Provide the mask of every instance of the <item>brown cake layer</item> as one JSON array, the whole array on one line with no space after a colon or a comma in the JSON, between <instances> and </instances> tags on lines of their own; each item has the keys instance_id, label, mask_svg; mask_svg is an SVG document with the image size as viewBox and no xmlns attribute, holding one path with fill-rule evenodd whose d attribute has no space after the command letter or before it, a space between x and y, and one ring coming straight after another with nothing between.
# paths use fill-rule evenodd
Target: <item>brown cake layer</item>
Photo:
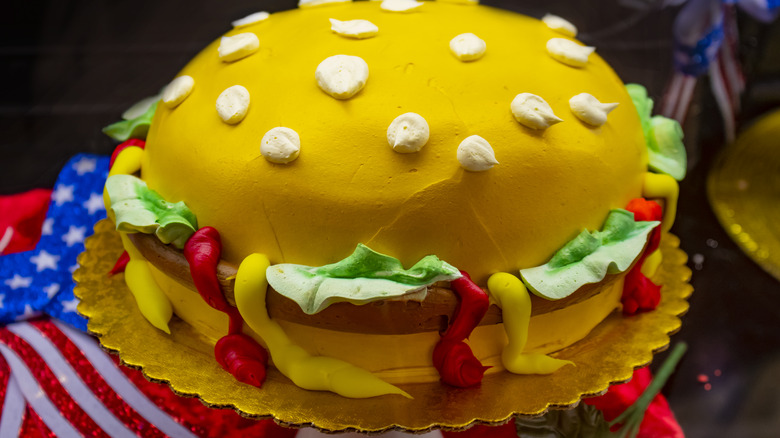
<instances>
[{"instance_id":1,"label":"brown cake layer","mask_svg":"<svg viewBox=\"0 0 780 438\"><path fill-rule=\"evenodd\" d=\"M269 287L266 301L271 318L332 330L373 334L404 334L445 330L459 303L455 293L447 287L448 282L441 282L429 287L427 295L422 302L408 299L382 300L369 303L360 306L345 302L335 303L315 315L305 315L296 302L280 294ZM182 252L171 246L163 244L153 235L137 233L127 235L144 257L158 269L189 289L195 290L188 264ZM582 286L578 291L566 298L554 301L546 300L531 294L533 316L564 308L599 294L606 286L621 279L624 274L608 275L602 282ZM218 266L218 277L223 293L230 304L235 306L234 285L237 267L221 260ZM501 309L493 303L479 325L496 324L502 322Z\"/></svg>"}]
</instances>

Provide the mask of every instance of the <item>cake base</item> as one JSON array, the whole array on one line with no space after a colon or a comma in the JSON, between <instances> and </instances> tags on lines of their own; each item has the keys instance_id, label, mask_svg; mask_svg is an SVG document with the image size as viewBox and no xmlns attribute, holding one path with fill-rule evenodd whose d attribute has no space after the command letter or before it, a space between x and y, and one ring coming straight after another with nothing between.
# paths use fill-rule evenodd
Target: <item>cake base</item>
<instances>
[{"instance_id":1,"label":"cake base","mask_svg":"<svg viewBox=\"0 0 780 438\"><path fill-rule=\"evenodd\" d=\"M486 376L480 387L464 389L450 387L439 382L398 385L413 396L413 401L392 395L366 399L348 399L331 393L302 390L273 368L269 369L267 380L260 389L239 382L219 366L213 356L212 343L175 316L170 323L171 335L167 335L148 324L140 313L120 274L110 278L106 274L122 251L120 240L110 221L101 221L95 227L95 234L86 241L86 251L79 257L80 267L73 275L77 283L75 293L81 300L78 310L89 319L88 329L98 336L104 348L118 353L124 364L140 368L150 380L168 383L180 395L195 396L214 408L231 408L248 417L263 418L271 417L281 424L292 426L309 426L330 432L356 430L370 432L379 432L393 429L420 432L436 428L460 430L475 424L502 424L515 415L533 416L542 414L551 409L563 409L576 405L581 398L603 393L610 384L629 380L634 369L649 364L653 354L668 347L670 335L682 326L679 317L688 310L687 298L693 290L688 282L691 272L685 265L688 256L678 248L679 240L673 235L664 235L661 246L665 260L652 280L663 285L661 305L654 311L630 317L614 312L581 341L556 353L556 357L573 361L577 366L568 366L551 375L540 376L499 373Z\"/></svg>"}]
</instances>

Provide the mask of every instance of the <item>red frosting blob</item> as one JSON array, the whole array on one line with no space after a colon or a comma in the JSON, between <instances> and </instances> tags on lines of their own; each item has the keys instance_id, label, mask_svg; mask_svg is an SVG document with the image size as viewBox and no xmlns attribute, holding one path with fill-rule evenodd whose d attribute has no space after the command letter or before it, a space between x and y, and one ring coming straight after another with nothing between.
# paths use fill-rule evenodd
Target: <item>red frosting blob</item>
<instances>
[{"instance_id":1,"label":"red frosting blob","mask_svg":"<svg viewBox=\"0 0 780 438\"><path fill-rule=\"evenodd\" d=\"M481 363L473 354L469 346L464 341L450 341L442 339L434 348L433 359L434 365L440 373L442 381L453 386L460 387L468 387L476 385L480 383L486 370L491 367L483 366Z\"/></svg>"},{"instance_id":2,"label":"red frosting blob","mask_svg":"<svg viewBox=\"0 0 780 438\"><path fill-rule=\"evenodd\" d=\"M266 350L250 337L243 334L231 334L222 338L216 343L214 352L216 359L221 366L239 381L245 383L258 387L265 381L268 358Z\"/></svg>"},{"instance_id":3,"label":"red frosting blob","mask_svg":"<svg viewBox=\"0 0 780 438\"><path fill-rule=\"evenodd\" d=\"M621 301L623 305L623 313L627 315L633 315L640 312L654 310L660 302L660 292L661 286L654 283L640 271L646 257L657 249L660 243L661 235L660 225L654 228L650 235L647 246L637 262L625 277ZM625 209L633 213L636 221L653 221L662 219L663 213L661 206L656 201L649 201L642 198L636 198L629 202Z\"/></svg>"},{"instance_id":4,"label":"red frosting blob","mask_svg":"<svg viewBox=\"0 0 780 438\"><path fill-rule=\"evenodd\" d=\"M463 341L468 338L473 330L483 318L489 307L489 299L486 293L472 281L466 272L461 271L462 277L451 282L453 290L460 299L451 324L442 335L433 352L433 362L440 375L443 382L458 387L467 387L479 384L483 377L485 370L489 368L482 365L480 361L474 356L469 346Z\"/></svg>"},{"instance_id":5,"label":"red frosting blob","mask_svg":"<svg viewBox=\"0 0 780 438\"><path fill-rule=\"evenodd\" d=\"M218 231L212 227L203 227L196 231L186 242L183 253L189 264L194 285L203 299L213 308L228 314L230 321L229 333L240 333L242 328L242 320L236 309L228 303L223 294L217 276L217 268L221 254L221 239Z\"/></svg>"},{"instance_id":6,"label":"red frosting blob","mask_svg":"<svg viewBox=\"0 0 780 438\"><path fill-rule=\"evenodd\" d=\"M123 251L123 252L117 260L113 268L109 272L108 276L112 276L119 273L123 273L130 259L127 251Z\"/></svg>"}]
</instances>

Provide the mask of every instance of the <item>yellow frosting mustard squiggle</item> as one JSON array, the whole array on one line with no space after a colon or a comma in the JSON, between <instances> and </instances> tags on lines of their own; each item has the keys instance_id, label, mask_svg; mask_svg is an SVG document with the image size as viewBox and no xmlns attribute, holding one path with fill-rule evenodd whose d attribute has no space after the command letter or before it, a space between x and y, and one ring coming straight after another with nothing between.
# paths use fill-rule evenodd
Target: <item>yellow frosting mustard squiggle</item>
<instances>
[{"instance_id":1,"label":"yellow frosting mustard squiggle","mask_svg":"<svg viewBox=\"0 0 780 438\"><path fill-rule=\"evenodd\" d=\"M153 278L148 262L135 247L124 232L120 232L123 246L130 258L125 269L125 281L136 301L138 307L145 319L155 327L169 334L170 330L168 324L174 311L168 298Z\"/></svg>"},{"instance_id":2,"label":"yellow frosting mustard squiggle","mask_svg":"<svg viewBox=\"0 0 780 438\"><path fill-rule=\"evenodd\" d=\"M664 200L663 211L662 230L667 233L671 228L676 216L676 212L679 193L679 187L677 181L669 175L646 172L644 180L643 197L647 199L660 198Z\"/></svg>"},{"instance_id":3,"label":"yellow frosting mustard squiggle","mask_svg":"<svg viewBox=\"0 0 780 438\"><path fill-rule=\"evenodd\" d=\"M122 150L117 156L108 173L108 177L121 174L131 175L137 172L141 169L141 162L144 155L144 151L142 148L135 146L131 146ZM103 199L108 218L114 221L114 215L110 208L110 200L107 189L104 186L103 193Z\"/></svg>"},{"instance_id":4,"label":"yellow frosting mustard squiggle","mask_svg":"<svg viewBox=\"0 0 780 438\"><path fill-rule=\"evenodd\" d=\"M488 281L488 291L495 302L502 310L503 320L508 342L502 353L502 363L507 370L516 374L551 374L563 366L574 362L566 360L556 359L544 354L536 353L523 353L528 337L528 330L531 317L531 299L523 282L512 274L500 272L492 275Z\"/></svg>"},{"instance_id":5,"label":"yellow frosting mustard squiggle","mask_svg":"<svg viewBox=\"0 0 780 438\"><path fill-rule=\"evenodd\" d=\"M168 325L173 313L171 303L154 279L147 261L129 240L126 233L120 232L123 246L130 258L124 271L125 281L136 301L137 306L146 320L155 327L169 334L170 330ZM131 146L122 150L117 156L109 172L109 176L124 174L133 174L140 171L144 150L136 146ZM107 190L104 187L103 198L108 217L114 222L114 216Z\"/></svg>"},{"instance_id":6,"label":"yellow frosting mustard squiggle","mask_svg":"<svg viewBox=\"0 0 780 438\"><path fill-rule=\"evenodd\" d=\"M398 394L408 398L412 398L408 393L390 384L383 381L367 371L340 360L322 356L311 356L302 348L291 341L280 326L269 317L265 304L267 287L266 270L271 265L266 255L259 254L251 254L244 259L238 269L235 285L235 295L236 305L241 315L250 328L260 335L265 342L275 366L296 385L306 390L326 390L350 398L366 398L389 394Z\"/></svg>"},{"instance_id":7,"label":"yellow frosting mustard squiggle","mask_svg":"<svg viewBox=\"0 0 780 438\"><path fill-rule=\"evenodd\" d=\"M679 186L676 180L672 177L665 174L656 174L648 171L645 176L642 196L647 199L660 198L664 200L662 221L661 228L664 232L668 232L671 228L675 220L677 206L679 195ZM662 262L662 256L658 249L647 257L641 268L642 274L648 277L652 277Z\"/></svg>"}]
</instances>

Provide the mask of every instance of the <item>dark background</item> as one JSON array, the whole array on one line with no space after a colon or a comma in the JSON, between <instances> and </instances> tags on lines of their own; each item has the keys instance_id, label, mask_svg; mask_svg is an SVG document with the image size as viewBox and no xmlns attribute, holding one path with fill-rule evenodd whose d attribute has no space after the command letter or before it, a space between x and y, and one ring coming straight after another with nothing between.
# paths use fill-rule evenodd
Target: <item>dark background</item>
<instances>
[{"instance_id":1,"label":"dark background","mask_svg":"<svg viewBox=\"0 0 780 438\"><path fill-rule=\"evenodd\" d=\"M117 120L127 107L144 97L156 94L198 50L229 29L231 21L259 10L278 11L296 7L295 0L215 1L80 1L5 1L0 11L0 195L53 186L60 169L71 155L81 152L110 154L116 144L100 132L100 128ZM780 284L745 256L720 227L706 200L705 183L709 167L724 143L720 119L705 77L699 81L691 112L684 126L689 154L689 174L681 186L679 213L673 232L682 238L682 248L701 263L688 262L693 271L691 309L683 318L683 328L671 342L686 341L690 349L664 391L685 432L690 437L730 436L761 437L778 436L780 425ZM658 103L672 71L672 23L679 7L659 8L653 0L557 1L485 1L481 2L539 17L549 12L568 18L580 28L580 40L596 46L599 53L610 62L625 82L643 83ZM739 123L741 129L771 109L780 107L780 24L764 25L743 14L739 13L740 55L748 82ZM664 359L664 352L655 358L654 366ZM698 377L708 376L708 388Z\"/></svg>"}]
</instances>

